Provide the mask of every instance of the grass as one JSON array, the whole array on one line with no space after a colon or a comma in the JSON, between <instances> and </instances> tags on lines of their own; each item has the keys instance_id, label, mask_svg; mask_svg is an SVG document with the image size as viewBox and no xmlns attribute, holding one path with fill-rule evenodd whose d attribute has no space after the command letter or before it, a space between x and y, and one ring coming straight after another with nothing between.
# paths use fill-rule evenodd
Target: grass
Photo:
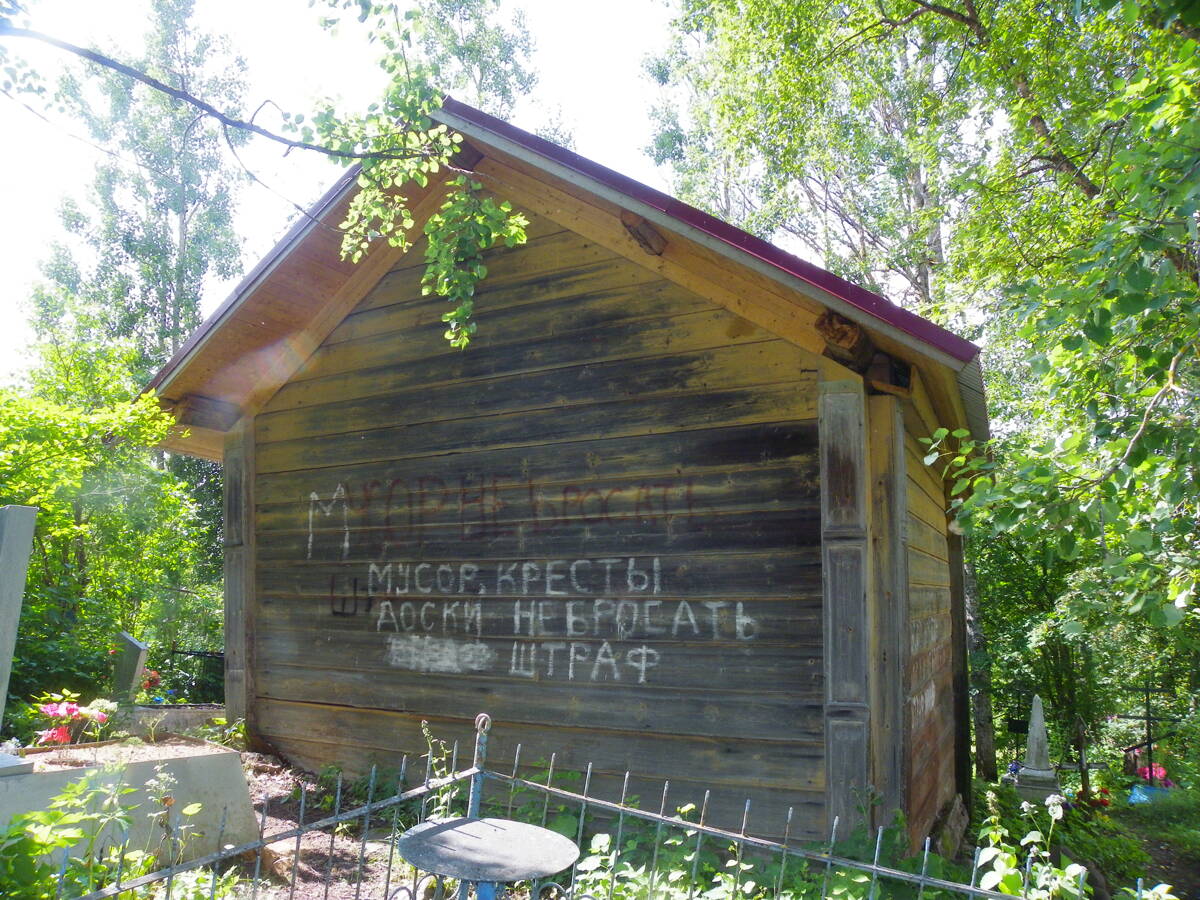
<instances>
[{"instance_id":1,"label":"grass","mask_svg":"<svg viewBox=\"0 0 1200 900\"><path fill-rule=\"evenodd\" d=\"M1113 809L1114 817L1133 828L1149 839L1170 845L1180 857L1200 866L1200 789L1195 787L1188 789L1175 789L1157 798L1151 803L1132 805L1122 804Z\"/></svg>"}]
</instances>

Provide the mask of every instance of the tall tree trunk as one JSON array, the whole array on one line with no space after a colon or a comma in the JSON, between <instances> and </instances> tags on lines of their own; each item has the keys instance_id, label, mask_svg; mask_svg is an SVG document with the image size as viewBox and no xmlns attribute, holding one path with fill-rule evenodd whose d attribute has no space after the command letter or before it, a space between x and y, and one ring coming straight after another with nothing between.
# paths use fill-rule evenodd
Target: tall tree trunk
<instances>
[{"instance_id":1,"label":"tall tree trunk","mask_svg":"<svg viewBox=\"0 0 1200 900\"><path fill-rule=\"evenodd\" d=\"M970 663L969 672L972 715L975 735L976 774L987 781L996 781L998 777L993 713L991 693L991 663L987 653L986 640L979 617L979 600L974 565L968 561L964 567L964 593L968 651Z\"/></svg>"}]
</instances>

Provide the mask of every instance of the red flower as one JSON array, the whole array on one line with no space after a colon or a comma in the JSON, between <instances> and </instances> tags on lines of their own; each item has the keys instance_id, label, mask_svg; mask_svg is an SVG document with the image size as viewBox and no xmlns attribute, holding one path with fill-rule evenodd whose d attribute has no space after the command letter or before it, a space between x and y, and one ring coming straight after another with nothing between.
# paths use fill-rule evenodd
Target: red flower
<instances>
[{"instance_id":1,"label":"red flower","mask_svg":"<svg viewBox=\"0 0 1200 900\"><path fill-rule=\"evenodd\" d=\"M146 671L146 677L143 683L143 689L147 690L151 690L156 687L161 683L161 675L155 670L150 669Z\"/></svg>"},{"instance_id":2,"label":"red flower","mask_svg":"<svg viewBox=\"0 0 1200 900\"><path fill-rule=\"evenodd\" d=\"M69 730L66 726L57 726L57 727L43 731L38 732L38 744L66 744L70 743L71 738Z\"/></svg>"}]
</instances>

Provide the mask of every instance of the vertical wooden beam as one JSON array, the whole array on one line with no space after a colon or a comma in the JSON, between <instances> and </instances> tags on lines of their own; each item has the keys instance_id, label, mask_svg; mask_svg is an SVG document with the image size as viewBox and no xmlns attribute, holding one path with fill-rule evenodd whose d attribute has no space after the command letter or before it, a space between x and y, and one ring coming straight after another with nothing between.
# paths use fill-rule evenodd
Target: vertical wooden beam
<instances>
[{"instance_id":1,"label":"vertical wooden beam","mask_svg":"<svg viewBox=\"0 0 1200 900\"><path fill-rule=\"evenodd\" d=\"M870 701L868 670L870 665L867 602L869 583L868 548L868 465L864 395L861 381L823 381L820 387L819 414L822 525L822 565L824 626L825 736L828 817L840 819L839 832L845 835L862 821L857 811L869 785Z\"/></svg>"},{"instance_id":2,"label":"vertical wooden beam","mask_svg":"<svg viewBox=\"0 0 1200 900\"><path fill-rule=\"evenodd\" d=\"M891 824L897 810L903 809L907 748L904 727L906 690L905 679L909 640L907 624L908 599L908 516L904 418L899 398L889 395L878 395L868 398L871 513L870 530L872 578L868 609L870 639L872 782L881 799L875 810L875 826Z\"/></svg>"},{"instance_id":3,"label":"vertical wooden beam","mask_svg":"<svg viewBox=\"0 0 1200 900\"><path fill-rule=\"evenodd\" d=\"M969 678L968 669L964 578L965 564L962 536L951 531L947 536L949 556L952 675L955 752L954 761L956 789L970 813L972 799Z\"/></svg>"},{"instance_id":4,"label":"vertical wooden beam","mask_svg":"<svg viewBox=\"0 0 1200 900\"><path fill-rule=\"evenodd\" d=\"M253 418L242 419L227 435L223 460L224 512L225 688L226 718L230 721L243 718L252 733L253 679L252 674L255 542L254 537L254 441Z\"/></svg>"}]
</instances>

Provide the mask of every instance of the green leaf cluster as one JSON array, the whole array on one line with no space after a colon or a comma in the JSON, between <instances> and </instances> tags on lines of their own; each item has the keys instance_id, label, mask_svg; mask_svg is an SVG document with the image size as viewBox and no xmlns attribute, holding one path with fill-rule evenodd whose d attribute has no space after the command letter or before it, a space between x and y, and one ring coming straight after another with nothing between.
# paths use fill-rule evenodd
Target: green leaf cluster
<instances>
[{"instance_id":1,"label":"green leaf cluster","mask_svg":"<svg viewBox=\"0 0 1200 900\"><path fill-rule=\"evenodd\" d=\"M307 122L303 116L285 116L285 124L307 144L315 143L346 163L359 161L358 190L343 222L342 256L357 261L380 239L407 252L412 245L411 232L419 218L404 191L423 189L452 172L440 185L446 199L426 220L423 230L426 241L423 291L443 297L455 307L443 317L446 338L455 348L465 348L475 330L473 315L475 286L486 274L481 253L503 241L509 247L525 242L525 218L484 193L482 182L456 164L462 136L430 118L442 101L444 86L472 84L477 102L488 100L502 110L510 106L516 94L528 91L535 80L521 60L532 46L519 16L511 33L488 19L498 6L493 0L432 0L403 11L398 4L350 0L327 0L336 14L323 20L326 27L338 27L341 10L353 10L359 21L370 24L370 39L383 49L379 62L390 81L382 99L361 115L349 115L327 102ZM424 59L413 53L415 45L424 50Z\"/></svg>"}]
</instances>

